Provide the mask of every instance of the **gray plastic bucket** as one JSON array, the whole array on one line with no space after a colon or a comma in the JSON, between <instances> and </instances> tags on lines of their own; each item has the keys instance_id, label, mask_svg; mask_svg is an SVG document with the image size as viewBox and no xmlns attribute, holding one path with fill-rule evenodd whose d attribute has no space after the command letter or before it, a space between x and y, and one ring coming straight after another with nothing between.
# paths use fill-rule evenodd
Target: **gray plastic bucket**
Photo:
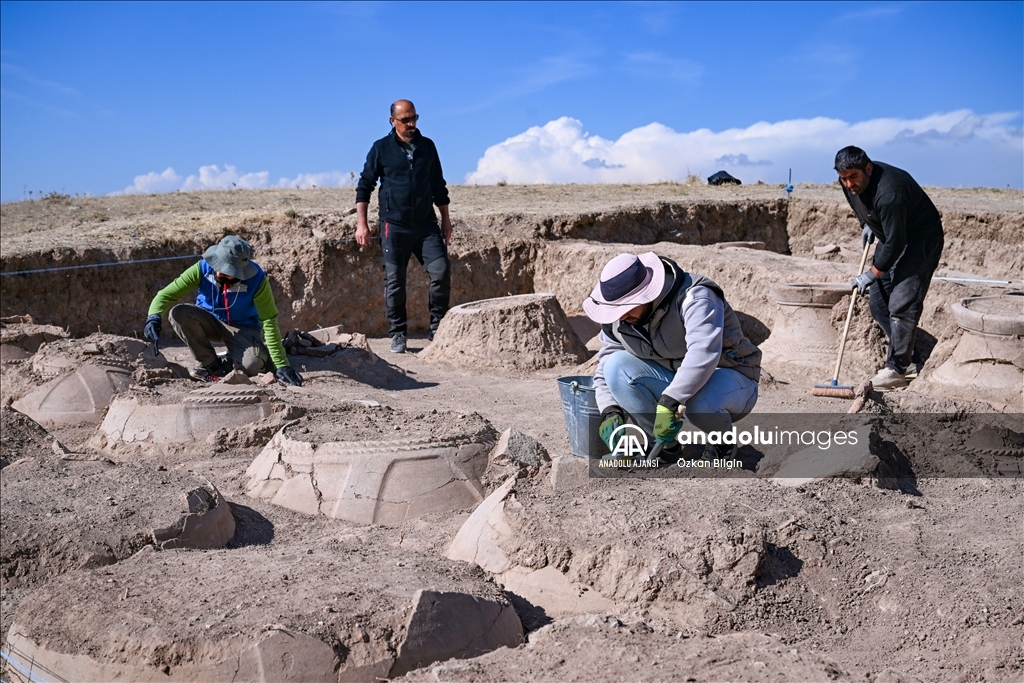
<instances>
[{"instance_id":1,"label":"gray plastic bucket","mask_svg":"<svg viewBox=\"0 0 1024 683\"><path fill-rule=\"evenodd\" d=\"M593 376L570 376L557 379L567 427L571 453L577 457L599 458L610 452L600 438L599 431L601 416L596 403L596 393L593 387Z\"/></svg>"}]
</instances>

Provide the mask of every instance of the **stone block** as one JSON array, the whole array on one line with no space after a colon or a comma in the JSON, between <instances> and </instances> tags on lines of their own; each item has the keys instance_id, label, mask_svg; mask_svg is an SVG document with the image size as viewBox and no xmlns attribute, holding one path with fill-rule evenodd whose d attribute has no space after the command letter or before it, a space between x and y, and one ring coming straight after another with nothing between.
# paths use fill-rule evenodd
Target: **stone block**
<instances>
[{"instance_id":1,"label":"stone block","mask_svg":"<svg viewBox=\"0 0 1024 683\"><path fill-rule=\"evenodd\" d=\"M183 503L188 512L175 523L165 528L153 529L152 534L155 543L162 549L184 548L201 549L221 548L226 545L234 535L236 526L233 514L228 503L213 484L208 482L205 486L193 489L183 494Z\"/></svg>"},{"instance_id":2,"label":"stone block","mask_svg":"<svg viewBox=\"0 0 1024 683\"><path fill-rule=\"evenodd\" d=\"M309 476L294 476L284 481L271 501L274 504L303 513L314 515L320 511L320 502L315 489Z\"/></svg>"},{"instance_id":3,"label":"stone block","mask_svg":"<svg viewBox=\"0 0 1024 683\"><path fill-rule=\"evenodd\" d=\"M588 486L590 482L589 473L590 464L588 459L574 456L558 456L552 461L551 480L552 488L556 491L565 491L581 487Z\"/></svg>"},{"instance_id":4,"label":"stone block","mask_svg":"<svg viewBox=\"0 0 1024 683\"><path fill-rule=\"evenodd\" d=\"M551 458L545 448L537 440L513 427L503 431L496 445L491 454L491 461L498 465L504 466L513 463L530 470L536 470L545 462L549 462Z\"/></svg>"}]
</instances>

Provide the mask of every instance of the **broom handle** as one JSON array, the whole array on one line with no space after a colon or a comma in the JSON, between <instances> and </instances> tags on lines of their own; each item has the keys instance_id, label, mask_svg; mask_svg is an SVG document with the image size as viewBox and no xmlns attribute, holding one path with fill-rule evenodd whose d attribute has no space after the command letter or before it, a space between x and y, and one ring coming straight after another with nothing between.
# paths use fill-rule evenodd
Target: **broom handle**
<instances>
[{"instance_id":1,"label":"broom handle","mask_svg":"<svg viewBox=\"0 0 1024 683\"><path fill-rule=\"evenodd\" d=\"M832 383L837 384L842 360L856 300L856 287L851 293L851 299L840 345ZM867 259L870 244L865 242L863 253L858 271L858 275L863 272Z\"/></svg>"}]
</instances>

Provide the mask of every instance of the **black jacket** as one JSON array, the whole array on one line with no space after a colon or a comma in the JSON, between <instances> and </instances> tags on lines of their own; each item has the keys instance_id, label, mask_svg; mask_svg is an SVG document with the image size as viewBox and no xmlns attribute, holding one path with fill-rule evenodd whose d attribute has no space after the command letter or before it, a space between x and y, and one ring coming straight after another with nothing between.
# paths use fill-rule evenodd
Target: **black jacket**
<instances>
[{"instance_id":1,"label":"black jacket","mask_svg":"<svg viewBox=\"0 0 1024 683\"><path fill-rule=\"evenodd\" d=\"M375 142L369 152L356 189L356 203L368 202L378 180L382 180L379 201L381 222L410 230L420 229L437 224L437 218L432 205L444 206L450 203L440 161L434 143L417 131L413 144L415 148L411 158L399 143L393 128L390 134Z\"/></svg>"},{"instance_id":2,"label":"black jacket","mask_svg":"<svg viewBox=\"0 0 1024 683\"><path fill-rule=\"evenodd\" d=\"M880 271L886 272L894 265L909 244L931 243L944 240L940 214L928 196L913 178L905 171L885 163L872 161L872 175L867 189L859 195L854 195L844 185L843 192L862 225L868 225L880 242L876 249L871 263Z\"/></svg>"}]
</instances>

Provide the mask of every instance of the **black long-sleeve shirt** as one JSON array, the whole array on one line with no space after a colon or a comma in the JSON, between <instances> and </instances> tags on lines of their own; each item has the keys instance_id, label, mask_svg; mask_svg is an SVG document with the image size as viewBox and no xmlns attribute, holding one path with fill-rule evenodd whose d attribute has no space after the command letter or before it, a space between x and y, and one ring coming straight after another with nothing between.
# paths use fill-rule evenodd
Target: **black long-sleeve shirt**
<instances>
[{"instance_id":1,"label":"black long-sleeve shirt","mask_svg":"<svg viewBox=\"0 0 1024 683\"><path fill-rule=\"evenodd\" d=\"M941 239L943 235L940 214L926 193L906 171L882 162L873 161L871 178L867 189L859 195L854 195L844 186L843 191L849 203L861 223L869 226L879 240L871 264L878 270L884 272L889 270L902 254L909 243Z\"/></svg>"},{"instance_id":2,"label":"black long-sleeve shirt","mask_svg":"<svg viewBox=\"0 0 1024 683\"><path fill-rule=\"evenodd\" d=\"M450 203L449 197L436 147L432 141L418 133L412 143L413 151L400 144L393 128L390 134L374 143L368 154L356 188L356 203L368 202L378 180L382 180L379 199L380 221L407 230L416 230L438 224L433 205L444 206Z\"/></svg>"}]
</instances>

